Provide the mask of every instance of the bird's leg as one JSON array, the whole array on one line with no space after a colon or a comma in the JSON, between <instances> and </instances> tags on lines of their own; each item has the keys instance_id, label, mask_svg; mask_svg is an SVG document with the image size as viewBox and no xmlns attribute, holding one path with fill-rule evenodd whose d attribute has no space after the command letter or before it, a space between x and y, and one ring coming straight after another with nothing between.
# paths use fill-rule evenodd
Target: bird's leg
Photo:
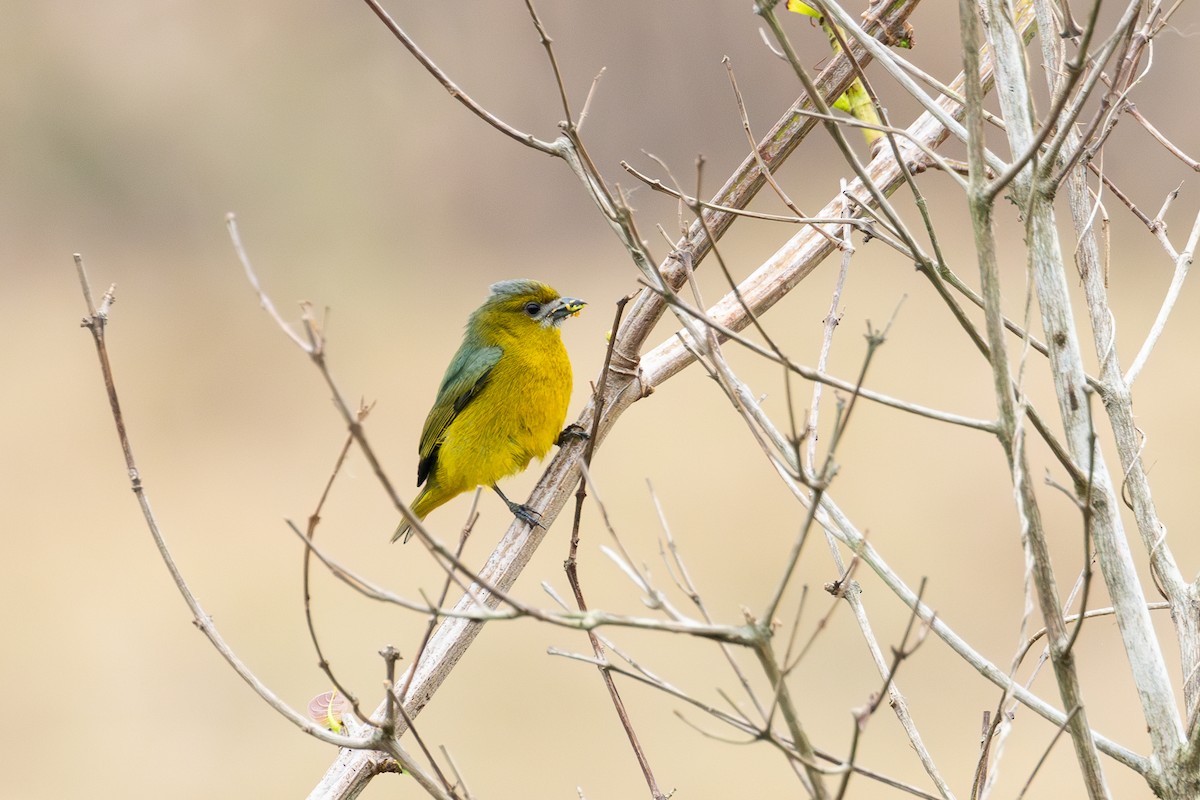
<instances>
[{"instance_id":1,"label":"bird's leg","mask_svg":"<svg viewBox=\"0 0 1200 800\"><path fill-rule=\"evenodd\" d=\"M590 439L590 434L580 425L576 423L572 423L562 430L554 443L558 446L563 447L573 439L577 439L583 441Z\"/></svg>"},{"instance_id":2,"label":"bird's leg","mask_svg":"<svg viewBox=\"0 0 1200 800\"><path fill-rule=\"evenodd\" d=\"M505 503L513 515L518 519L524 522L531 527L536 526L546 528L540 521L540 513L534 510L525 505L516 503L510 500L500 489L497 485L493 484L491 487Z\"/></svg>"}]
</instances>

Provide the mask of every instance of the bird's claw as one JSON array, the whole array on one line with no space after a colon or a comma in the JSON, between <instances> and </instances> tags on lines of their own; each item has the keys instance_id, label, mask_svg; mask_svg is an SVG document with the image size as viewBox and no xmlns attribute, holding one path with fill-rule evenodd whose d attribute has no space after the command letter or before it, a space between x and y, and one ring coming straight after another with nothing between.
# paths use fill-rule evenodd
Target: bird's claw
<instances>
[{"instance_id":1,"label":"bird's claw","mask_svg":"<svg viewBox=\"0 0 1200 800\"><path fill-rule=\"evenodd\" d=\"M562 430L555 442L557 446L561 447L566 445L573 439L577 439L581 441L586 441L590 439L590 434L580 425L576 423L572 423Z\"/></svg>"},{"instance_id":2,"label":"bird's claw","mask_svg":"<svg viewBox=\"0 0 1200 800\"><path fill-rule=\"evenodd\" d=\"M528 506L521 504L514 504L511 510L515 517L531 527L538 527L547 528L540 521L541 514Z\"/></svg>"}]
</instances>

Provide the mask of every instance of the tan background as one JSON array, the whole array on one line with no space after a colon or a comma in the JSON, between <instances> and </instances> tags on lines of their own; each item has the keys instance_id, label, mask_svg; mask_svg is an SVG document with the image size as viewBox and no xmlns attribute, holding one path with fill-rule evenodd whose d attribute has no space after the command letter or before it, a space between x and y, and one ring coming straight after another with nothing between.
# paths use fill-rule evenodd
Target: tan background
<instances>
[{"instance_id":1,"label":"tan background","mask_svg":"<svg viewBox=\"0 0 1200 800\"><path fill-rule=\"evenodd\" d=\"M365 7L354 3L127 2L111 4L9 4L0 33L0 275L6 298L1 482L5 578L0 589L3 797L297 797L316 783L334 753L276 716L243 685L192 627L130 497L82 311L70 254L83 252L97 290L118 283L110 347L142 475L178 561L219 628L258 675L298 708L327 687L307 640L300 603L300 549L281 522L309 515L344 434L316 372L259 310L228 245L221 218L235 210L266 287L290 317L299 298L330 307L330 359L344 392L378 401L367 431L395 477L410 493L418 429L465 318L495 279L537 276L593 305L563 330L576 367L575 414L599 368L614 300L635 287L635 271L565 168L489 131L423 74ZM584 131L604 175L632 188L619 159L654 169L642 150L662 156L689 185L696 153L707 156L706 186L715 187L746 150L720 56L732 57L757 131L764 131L796 93L794 78L762 45L750 4L629 3L545 4L576 109L596 71L608 67ZM1022 562L1001 451L989 439L862 403L844 448L834 496L912 586L929 576L928 602L997 665L1008 665L1020 626ZM659 529L645 481L652 480L709 608L726 622L763 605L801 517L715 386L692 368L627 414L599 454L594 472L625 544L670 588L657 552ZM586 652L585 638L519 621L487 630L419 722L427 741L448 746L479 796L495 797L644 797L644 786L594 670L544 653L548 645ZM912 267L876 243L855 257L831 370L849 378L859 367L866 319L880 325L908 295L868 382L878 390L977 417L991 415L990 375ZM542 53L520 3L393 4L399 20L467 91L515 125L547 139L561 115ZM1196 294L1190 286L1136 392L1155 495L1185 575L1194 572ZM621 683L661 785L688 799L799 791L782 759L766 746L733 746L702 735L670 712L719 737L731 731L641 686ZM931 639L898 677L927 742L960 797L968 794L982 712L999 694ZM343 560L408 595L440 586L420 549L387 544L396 517L361 458L352 458L327 510L319 536ZM825 749L844 753L855 708L880 686L843 608L792 681L812 737ZM321 575L316 584L318 621L335 668L374 707L382 672L376 650L389 642L411 657L423 621L360 599ZM1130 362L1169 280L1169 265L1150 237L1110 202L1116 251L1111 272L1123 361ZM1142 753L1147 739L1112 621L1089 623L1078 650L1093 726ZM1170 91L1191 83L1199 62L1193 9L1162 39L1138 106L1194 156L1200 149L1193 103L1173 110ZM648 668L712 703L737 685L709 644L617 632L617 639ZM1187 173L1126 120L1105 166L1151 214ZM797 360L813 361L836 265L828 263L766 318L774 335ZM847 170L819 132L781 176L803 209L819 209ZM642 613L637 593L598 551L607 538L589 506L581 564L593 606ZM957 71L953 13L931 1L916 17L917 61L945 79ZM886 707L867 727L861 763L927 786ZM957 271L974 274L963 210L944 175L922 176ZM1013 797L1054 730L1020 711L997 797ZM1064 586L1080 568L1081 527L1067 500L1047 489L1043 498ZM517 588L524 599L548 605L541 580L565 593L566 524L558 524ZM734 274L746 275L790 232L765 223L743 223L724 246ZM799 580L813 587L800 629L806 636L829 603L818 587L835 576L822 543L812 540ZM882 644L897 642L906 618L898 603L865 571L866 600ZM731 348L732 361L781 421L787 418L779 372ZM676 231L675 207L643 187L632 189L642 229L658 256L666 251L654 223ZM1028 796L1071 797L1081 791L1063 741ZM480 561L509 518L488 496L468 558ZM1022 292L1020 230L1006 219L1012 309ZM1198 204L1191 182L1168 219L1180 247ZM822 36L796 16L787 20L810 64L822 60ZM1116 797L1149 796L1142 782L1106 759ZM452 536L470 502L466 497L432 517L435 529ZM913 107L881 79L895 121L907 125ZM367 796L409 796L417 790L388 775ZM720 276L707 266L701 281L710 300L722 293ZM1169 663L1178 672L1169 624L1158 616ZM863 780L851 797L896 796ZM534 471L505 485L518 497L534 483ZM1030 382L1045 389L1044 367L1034 358ZM1034 686L1053 700L1047 673Z\"/></svg>"}]
</instances>

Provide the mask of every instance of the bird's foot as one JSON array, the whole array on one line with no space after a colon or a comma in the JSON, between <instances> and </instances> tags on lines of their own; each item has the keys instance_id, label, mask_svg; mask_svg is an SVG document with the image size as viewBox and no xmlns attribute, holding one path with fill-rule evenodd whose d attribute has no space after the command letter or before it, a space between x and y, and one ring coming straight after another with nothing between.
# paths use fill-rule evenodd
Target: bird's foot
<instances>
[{"instance_id":1,"label":"bird's foot","mask_svg":"<svg viewBox=\"0 0 1200 800\"><path fill-rule=\"evenodd\" d=\"M560 447L564 446L574 439L582 441L586 441L590 439L590 434L580 425L576 423L572 423L562 430L556 440L555 444Z\"/></svg>"},{"instance_id":2,"label":"bird's foot","mask_svg":"<svg viewBox=\"0 0 1200 800\"><path fill-rule=\"evenodd\" d=\"M538 527L547 528L540 521L541 514L526 505L517 503L509 499L497 486L493 484L492 488L503 501L514 516L531 527Z\"/></svg>"},{"instance_id":3,"label":"bird's foot","mask_svg":"<svg viewBox=\"0 0 1200 800\"><path fill-rule=\"evenodd\" d=\"M540 522L541 514L525 504L515 504L510 505L510 510L516 518L524 522L531 527L542 527L544 530L546 526Z\"/></svg>"}]
</instances>

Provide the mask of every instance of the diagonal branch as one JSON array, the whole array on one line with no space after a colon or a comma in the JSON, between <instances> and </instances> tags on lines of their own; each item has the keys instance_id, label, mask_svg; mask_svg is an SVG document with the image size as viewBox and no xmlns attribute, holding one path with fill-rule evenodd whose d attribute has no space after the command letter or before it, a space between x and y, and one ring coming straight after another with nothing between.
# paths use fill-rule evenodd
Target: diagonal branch
<instances>
[{"instance_id":1,"label":"diagonal branch","mask_svg":"<svg viewBox=\"0 0 1200 800\"><path fill-rule=\"evenodd\" d=\"M646 289L637 297L620 329L614 334L613 367L606 382L598 387L598 399L586 407L578 422L585 428L592 428L594 402L603 404L592 446L599 446L616 420L631 405L684 366L663 371L660 361L651 374L639 366L641 348L668 306L660 296ZM717 194L716 203L738 209L745 207L765 182L757 163L759 158L773 171L779 167L816 123L795 110L812 104L804 94L765 135L757 156L748 157ZM412 715L423 708L483 627L479 622L458 618L445 620L428 642L426 660L399 683L410 687L402 701ZM545 528L514 525L506 533L478 574L500 592L507 592L544 538ZM529 501L540 511L547 527L559 515L579 477L578 461L584 448L575 445L560 449L543 474ZM356 797L371 779L371 756L343 751L310 796L314 798ZM854 78L853 68L848 59L838 55L815 81L825 98L837 97ZM598 189L596 176L588 174L582 158L569 163L608 220L618 228L622 210L607 207L612 199ZM712 246L702 226L694 224L676 249L689 251L697 264ZM877 19L873 31L900 25L915 8L918 0L904 0ZM673 287L682 284L683 270L670 258L649 275ZM464 594L455 608L463 612L476 607L478 595L490 608L500 601L494 594L473 586L473 593ZM718 239L737 217L733 214L705 211L707 226ZM920 131L926 144L944 137L935 124L927 123ZM560 137L555 144L560 153L571 154L567 137ZM856 54L861 62L869 59L865 50ZM619 230L618 234L625 240L628 232Z\"/></svg>"}]
</instances>

